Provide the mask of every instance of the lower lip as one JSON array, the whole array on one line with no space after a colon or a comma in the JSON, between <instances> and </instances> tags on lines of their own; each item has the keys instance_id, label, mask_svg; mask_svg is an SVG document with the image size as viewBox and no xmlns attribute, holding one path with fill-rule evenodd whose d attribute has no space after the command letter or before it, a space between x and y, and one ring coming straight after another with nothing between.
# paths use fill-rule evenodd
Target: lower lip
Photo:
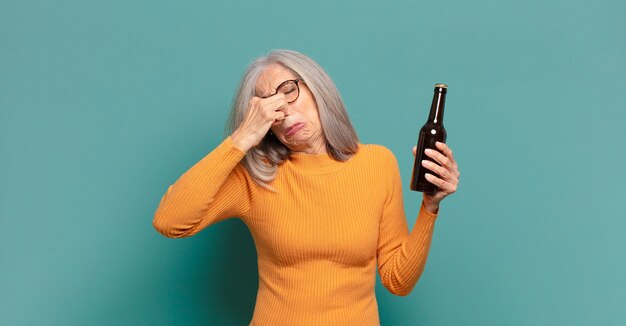
<instances>
[{"instance_id":1,"label":"lower lip","mask_svg":"<svg viewBox=\"0 0 626 326\"><path fill-rule=\"evenodd\" d=\"M289 130L286 134L287 136L291 136L298 132L299 131L304 128L304 124L302 123L298 123Z\"/></svg>"}]
</instances>

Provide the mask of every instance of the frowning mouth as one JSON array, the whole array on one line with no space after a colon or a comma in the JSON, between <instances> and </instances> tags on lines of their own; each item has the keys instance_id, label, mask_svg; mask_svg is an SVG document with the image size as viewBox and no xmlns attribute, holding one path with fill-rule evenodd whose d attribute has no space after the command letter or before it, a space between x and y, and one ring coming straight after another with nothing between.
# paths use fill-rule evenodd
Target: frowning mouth
<instances>
[{"instance_id":1,"label":"frowning mouth","mask_svg":"<svg viewBox=\"0 0 626 326\"><path fill-rule=\"evenodd\" d=\"M304 128L305 124L303 123L296 123L285 130L285 132L287 136L291 136L298 132L299 131Z\"/></svg>"}]
</instances>

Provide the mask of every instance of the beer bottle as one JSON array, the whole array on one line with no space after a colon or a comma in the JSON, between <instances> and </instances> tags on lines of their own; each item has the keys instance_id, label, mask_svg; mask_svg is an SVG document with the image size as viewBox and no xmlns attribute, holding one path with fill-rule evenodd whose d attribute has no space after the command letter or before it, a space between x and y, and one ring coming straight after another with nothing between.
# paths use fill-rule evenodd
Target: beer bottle
<instances>
[{"instance_id":1,"label":"beer bottle","mask_svg":"<svg viewBox=\"0 0 626 326\"><path fill-rule=\"evenodd\" d=\"M434 88L434 94L428 119L420 131L418 141L410 187L411 190L424 192L429 195L434 195L439 188L425 179L425 173L429 173L437 176L436 173L422 166L421 161L424 160L434 161L427 156L424 152L426 148L437 150L435 144L438 141L445 143L446 137L446 131L443 125L443 120L445 100L447 89L447 85L443 84L436 84Z\"/></svg>"}]
</instances>

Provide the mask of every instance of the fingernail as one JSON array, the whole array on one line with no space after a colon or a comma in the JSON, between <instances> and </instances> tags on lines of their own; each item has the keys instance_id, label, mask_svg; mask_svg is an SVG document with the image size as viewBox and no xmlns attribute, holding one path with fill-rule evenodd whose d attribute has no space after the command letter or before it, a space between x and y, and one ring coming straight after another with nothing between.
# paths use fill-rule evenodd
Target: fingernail
<instances>
[{"instance_id":1,"label":"fingernail","mask_svg":"<svg viewBox=\"0 0 626 326\"><path fill-rule=\"evenodd\" d=\"M425 165L426 161L427 160L423 160L421 161L422 165Z\"/></svg>"}]
</instances>

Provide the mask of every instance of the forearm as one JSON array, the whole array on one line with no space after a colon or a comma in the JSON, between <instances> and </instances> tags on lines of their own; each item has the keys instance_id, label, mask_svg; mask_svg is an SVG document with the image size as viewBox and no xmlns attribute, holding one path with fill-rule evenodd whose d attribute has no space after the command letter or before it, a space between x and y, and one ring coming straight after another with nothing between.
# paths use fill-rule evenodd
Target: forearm
<instances>
[{"instance_id":1,"label":"forearm","mask_svg":"<svg viewBox=\"0 0 626 326\"><path fill-rule=\"evenodd\" d=\"M433 234L435 221L437 216L428 212L426 207L422 206L415 224L411 232L393 254L392 258L381 268L381 280L385 286L391 293L402 296L408 295L414 287L424 270L429 253Z\"/></svg>"},{"instance_id":2,"label":"forearm","mask_svg":"<svg viewBox=\"0 0 626 326\"><path fill-rule=\"evenodd\" d=\"M159 232L169 237L177 237L184 236L190 229L199 224L202 219L206 217L207 213L221 188L227 180L231 176L230 182L237 182L236 177L231 174L243 156L242 152L233 146L232 140L227 139L210 153L185 172L175 183L170 186L162 198L155 213L153 225Z\"/></svg>"}]
</instances>

